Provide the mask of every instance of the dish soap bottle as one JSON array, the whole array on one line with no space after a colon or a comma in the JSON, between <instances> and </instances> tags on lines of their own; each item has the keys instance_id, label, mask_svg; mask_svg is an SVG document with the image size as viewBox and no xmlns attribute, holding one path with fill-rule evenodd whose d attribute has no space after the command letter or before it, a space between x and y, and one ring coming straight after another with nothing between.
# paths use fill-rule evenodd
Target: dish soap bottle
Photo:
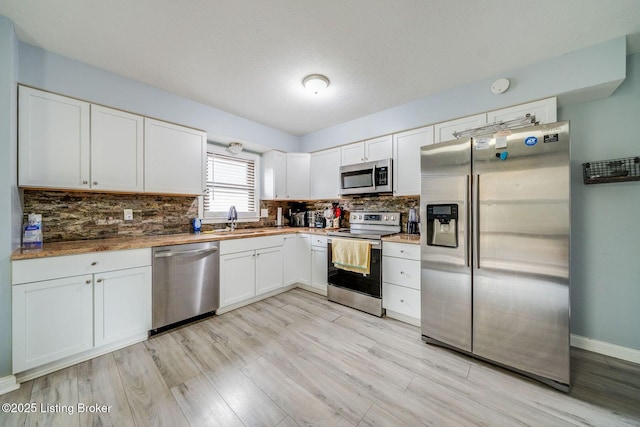
<instances>
[{"instance_id":1,"label":"dish soap bottle","mask_svg":"<svg viewBox=\"0 0 640 427\"><path fill-rule=\"evenodd\" d=\"M23 231L23 247L28 248L38 248L42 247L43 240L42 229L42 214L32 214L34 213L28 215L28 219L27 223L25 223Z\"/></svg>"}]
</instances>

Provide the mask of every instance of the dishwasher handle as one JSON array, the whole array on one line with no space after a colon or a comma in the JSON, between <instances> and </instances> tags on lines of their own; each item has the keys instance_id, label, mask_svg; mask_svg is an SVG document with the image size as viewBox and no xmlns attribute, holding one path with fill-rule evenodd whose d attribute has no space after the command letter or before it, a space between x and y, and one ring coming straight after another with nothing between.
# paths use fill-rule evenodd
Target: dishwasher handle
<instances>
[{"instance_id":1,"label":"dishwasher handle","mask_svg":"<svg viewBox=\"0 0 640 427\"><path fill-rule=\"evenodd\" d=\"M158 252L154 254L154 258L159 258L179 256L194 255L204 254L209 253L213 253L218 251L218 247L211 247L213 248L178 251L170 251Z\"/></svg>"}]
</instances>

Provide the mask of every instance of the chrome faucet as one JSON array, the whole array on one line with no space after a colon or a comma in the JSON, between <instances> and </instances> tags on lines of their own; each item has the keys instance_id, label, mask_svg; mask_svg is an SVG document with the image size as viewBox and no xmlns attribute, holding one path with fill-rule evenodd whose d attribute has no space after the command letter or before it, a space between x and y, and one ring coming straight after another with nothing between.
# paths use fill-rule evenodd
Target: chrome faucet
<instances>
[{"instance_id":1,"label":"chrome faucet","mask_svg":"<svg viewBox=\"0 0 640 427\"><path fill-rule=\"evenodd\" d=\"M231 205L228 212L227 218L231 223L231 231L234 231L236 227L236 223L238 218L236 209L234 205Z\"/></svg>"}]
</instances>

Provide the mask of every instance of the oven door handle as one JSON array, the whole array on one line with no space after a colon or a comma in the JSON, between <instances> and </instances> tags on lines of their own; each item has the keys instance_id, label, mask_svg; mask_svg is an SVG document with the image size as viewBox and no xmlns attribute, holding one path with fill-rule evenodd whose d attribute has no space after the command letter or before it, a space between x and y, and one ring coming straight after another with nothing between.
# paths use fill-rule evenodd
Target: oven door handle
<instances>
[{"instance_id":1,"label":"oven door handle","mask_svg":"<svg viewBox=\"0 0 640 427\"><path fill-rule=\"evenodd\" d=\"M344 239L343 237L343 240L347 240L364 241L368 243L373 247L377 247L381 246L382 242L381 241L373 240L367 240L354 238ZM327 244L332 243L332 239L331 238L327 238Z\"/></svg>"}]
</instances>

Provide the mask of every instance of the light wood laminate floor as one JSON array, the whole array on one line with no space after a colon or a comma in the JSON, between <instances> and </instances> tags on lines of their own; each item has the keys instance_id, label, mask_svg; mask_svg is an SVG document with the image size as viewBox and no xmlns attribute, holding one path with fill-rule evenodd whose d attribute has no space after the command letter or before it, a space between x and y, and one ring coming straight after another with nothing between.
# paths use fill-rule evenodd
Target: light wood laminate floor
<instances>
[{"instance_id":1,"label":"light wood laminate floor","mask_svg":"<svg viewBox=\"0 0 640 427\"><path fill-rule=\"evenodd\" d=\"M278 296L156 336L146 341L22 384L21 389L0 397L1 403L37 403L38 412L30 414L9 414L0 412L0 426L140 426L155 425L178 426L450 426L482 425L497 426L640 426L640 366L572 348L572 392L567 395L535 382L484 363L422 342L419 328L386 318L381 319L329 302L323 297L295 288ZM77 412L77 403L110 405L109 413ZM71 406L74 414L55 411ZM51 411L40 412L41 403Z\"/></svg>"}]
</instances>

